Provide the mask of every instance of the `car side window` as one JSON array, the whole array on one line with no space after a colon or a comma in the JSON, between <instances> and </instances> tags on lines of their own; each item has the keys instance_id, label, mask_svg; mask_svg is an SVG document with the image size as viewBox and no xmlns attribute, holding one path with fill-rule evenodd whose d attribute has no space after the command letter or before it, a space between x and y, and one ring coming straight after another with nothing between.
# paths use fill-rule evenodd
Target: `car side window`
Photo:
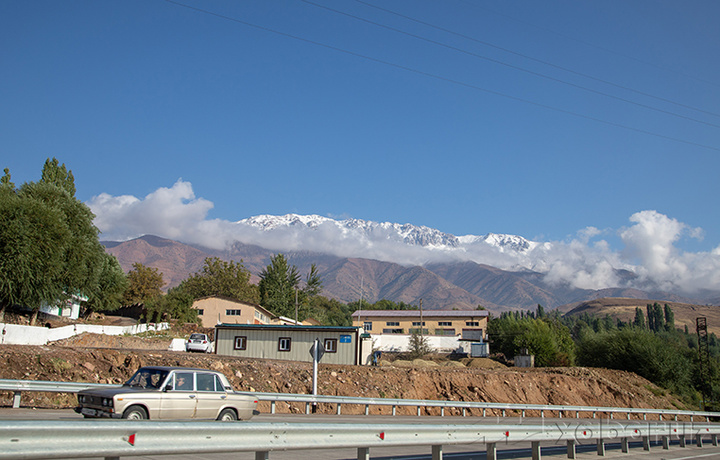
<instances>
[{"instance_id":1,"label":"car side window","mask_svg":"<svg viewBox=\"0 0 720 460\"><path fill-rule=\"evenodd\" d=\"M215 375L211 374L197 373L197 387L198 391L215 391Z\"/></svg>"},{"instance_id":2,"label":"car side window","mask_svg":"<svg viewBox=\"0 0 720 460\"><path fill-rule=\"evenodd\" d=\"M219 376L215 375L215 385L216 391L226 391L222 381Z\"/></svg>"},{"instance_id":3,"label":"car side window","mask_svg":"<svg viewBox=\"0 0 720 460\"><path fill-rule=\"evenodd\" d=\"M174 389L177 391L193 391L194 387L193 386L193 372L177 372L175 375L175 382Z\"/></svg>"}]
</instances>

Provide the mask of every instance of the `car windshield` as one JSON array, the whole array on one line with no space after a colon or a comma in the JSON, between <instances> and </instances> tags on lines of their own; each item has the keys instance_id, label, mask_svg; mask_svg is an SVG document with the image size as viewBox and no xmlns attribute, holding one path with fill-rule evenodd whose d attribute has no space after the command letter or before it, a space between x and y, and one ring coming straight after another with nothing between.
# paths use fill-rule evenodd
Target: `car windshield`
<instances>
[{"instance_id":1,"label":"car windshield","mask_svg":"<svg viewBox=\"0 0 720 460\"><path fill-rule=\"evenodd\" d=\"M168 371L160 369L140 368L125 384L125 386L138 387L149 389L158 389L167 376Z\"/></svg>"},{"instance_id":2,"label":"car windshield","mask_svg":"<svg viewBox=\"0 0 720 460\"><path fill-rule=\"evenodd\" d=\"M205 340L206 338L204 334L191 334L190 339L197 340Z\"/></svg>"}]
</instances>

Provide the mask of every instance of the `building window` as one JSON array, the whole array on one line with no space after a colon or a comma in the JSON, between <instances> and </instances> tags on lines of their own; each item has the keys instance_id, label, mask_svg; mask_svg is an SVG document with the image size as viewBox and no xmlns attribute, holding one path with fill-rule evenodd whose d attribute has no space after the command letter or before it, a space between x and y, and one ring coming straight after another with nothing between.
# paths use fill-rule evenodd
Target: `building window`
<instances>
[{"instance_id":1,"label":"building window","mask_svg":"<svg viewBox=\"0 0 720 460\"><path fill-rule=\"evenodd\" d=\"M336 339L324 339L324 348L326 353L336 353L337 351L337 346L338 340Z\"/></svg>"},{"instance_id":2,"label":"building window","mask_svg":"<svg viewBox=\"0 0 720 460\"><path fill-rule=\"evenodd\" d=\"M479 326L479 322L475 321L467 321L466 324L466 326L476 327Z\"/></svg>"},{"instance_id":3,"label":"building window","mask_svg":"<svg viewBox=\"0 0 720 460\"><path fill-rule=\"evenodd\" d=\"M452 322L443 321L439 321L438 324L438 326L452 326Z\"/></svg>"},{"instance_id":4,"label":"building window","mask_svg":"<svg viewBox=\"0 0 720 460\"><path fill-rule=\"evenodd\" d=\"M234 345L234 349L237 350L246 350L247 344L247 337L245 336L236 336L235 338Z\"/></svg>"},{"instance_id":5,"label":"building window","mask_svg":"<svg viewBox=\"0 0 720 460\"><path fill-rule=\"evenodd\" d=\"M241 310L239 309L226 309L226 315L229 316L240 316L241 314Z\"/></svg>"},{"instance_id":6,"label":"building window","mask_svg":"<svg viewBox=\"0 0 720 460\"><path fill-rule=\"evenodd\" d=\"M412 326L417 327L424 326L426 325L424 321L423 321L421 325L421 322L412 322Z\"/></svg>"},{"instance_id":7,"label":"building window","mask_svg":"<svg viewBox=\"0 0 720 460\"><path fill-rule=\"evenodd\" d=\"M386 321L386 326L398 326L401 324L398 322L388 321L387 323Z\"/></svg>"},{"instance_id":8,"label":"building window","mask_svg":"<svg viewBox=\"0 0 720 460\"><path fill-rule=\"evenodd\" d=\"M200 309L196 310L198 311L198 316L203 316L204 314L204 309Z\"/></svg>"},{"instance_id":9,"label":"building window","mask_svg":"<svg viewBox=\"0 0 720 460\"><path fill-rule=\"evenodd\" d=\"M438 336L454 336L455 334L455 329L447 329L437 328L439 329L435 329L435 335Z\"/></svg>"},{"instance_id":10,"label":"building window","mask_svg":"<svg viewBox=\"0 0 720 460\"><path fill-rule=\"evenodd\" d=\"M364 331L371 331L372 329L372 322L365 322L364 321L363 326Z\"/></svg>"},{"instance_id":11,"label":"building window","mask_svg":"<svg viewBox=\"0 0 720 460\"><path fill-rule=\"evenodd\" d=\"M287 337L280 337L278 343L278 351L284 352L288 352L291 351L291 338Z\"/></svg>"},{"instance_id":12,"label":"building window","mask_svg":"<svg viewBox=\"0 0 720 460\"><path fill-rule=\"evenodd\" d=\"M394 328L392 329L383 329L383 334L403 334L404 332L405 331L401 328Z\"/></svg>"},{"instance_id":13,"label":"building window","mask_svg":"<svg viewBox=\"0 0 720 460\"><path fill-rule=\"evenodd\" d=\"M422 328L422 332L420 328L410 328L409 331L410 334L418 334L427 335L429 334L429 330L426 328Z\"/></svg>"}]
</instances>

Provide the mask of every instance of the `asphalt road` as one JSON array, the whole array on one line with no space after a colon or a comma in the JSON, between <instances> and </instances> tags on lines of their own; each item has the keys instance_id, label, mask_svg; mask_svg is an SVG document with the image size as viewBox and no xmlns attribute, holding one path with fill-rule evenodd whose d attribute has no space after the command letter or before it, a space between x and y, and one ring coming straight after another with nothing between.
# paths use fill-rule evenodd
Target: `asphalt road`
<instances>
[{"instance_id":1,"label":"asphalt road","mask_svg":"<svg viewBox=\"0 0 720 460\"><path fill-rule=\"evenodd\" d=\"M262 414L252 419L259 422L348 423L392 424L399 423L435 424L441 423L454 424L532 424L545 423L549 424L575 422L567 419L548 419L510 417L506 418L492 417L481 418L475 417L402 417L383 416L291 415L284 414L272 415ZM639 443L631 444L630 454L621 453L619 444L607 444L605 458L687 460L693 459L704 460L720 459L720 447L706 446L699 448L689 443L687 448L680 448L676 442L666 451L658 444L653 445L649 452L644 451ZM332 449L334 450L290 451L272 451L268 457L272 460L292 460L301 459L324 460L357 460L357 449ZM48 410L0 408L0 420L78 420L83 418L71 410ZM430 447L425 448L373 448L370 453L372 459L423 460L431 460ZM202 455L174 455L150 457L132 457L140 460L255 460L255 454L247 451L242 453ZM478 460L485 459L485 445L479 444L443 446L443 458L455 460ZM529 444L510 444L498 445L498 459L520 458L530 458ZM542 446L542 458L567 459L565 444L555 445L549 443ZM596 444L587 445L577 445L577 459L597 459ZM617 420L582 419L583 423L594 424L623 423Z\"/></svg>"}]
</instances>

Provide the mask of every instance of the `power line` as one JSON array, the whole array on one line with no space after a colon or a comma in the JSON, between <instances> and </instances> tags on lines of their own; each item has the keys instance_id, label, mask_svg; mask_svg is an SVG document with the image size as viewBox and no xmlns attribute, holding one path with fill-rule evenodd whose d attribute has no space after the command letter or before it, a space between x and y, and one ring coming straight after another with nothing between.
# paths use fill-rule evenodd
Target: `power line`
<instances>
[{"instance_id":1,"label":"power line","mask_svg":"<svg viewBox=\"0 0 720 460\"><path fill-rule=\"evenodd\" d=\"M542 31L556 35L611 54L614 54L663 71L669 72L707 84L714 86L719 86L717 82L712 81L699 78L677 70L661 66L621 52L579 39L575 37L547 28L539 26L530 22L521 20L514 17L488 8L480 5L463 0L458 0L469 6L484 10L494 14L522 24L528 25Z\"/></svg>"},{"instance_id":2,"label":"power line","mask_svg":"<svg viewBox=\"0 0 720 460\"><path fill-rule=\"evenodd\" d=\"M355 0L356 2L397 16L434 29L460 37L483 45L539 63L570 73L637 94L681 107L717 117L720 117L720 114L678 102L638 90L587 74L521 53L460 33L393 11L370 3L362 0Z\"/></svg>"},{"instance_id":3,"label":"power line","mask_svg":"<svg viewBox=\"0 0 720 460\"><path fill-rule=\"evenodd\" d=\"M536 102L449 78L380 59L298 36L217 13L173 0L163 0L168 3L194 11L237 23L260 30L296 40L356 57L437 80L501 97L521 102L554 111L639 133L648 135L663 139L716 151L720 151L720 148L644 130L582 114L568 110Z\"/></svg>"},{"instance_id":4,"label":"power line","mask_svg":"<svg viewBox=\"0 0 720 460\"><path fill-rule=\"evenodd\" d=\"M408 36L459 52L503 66L566 85L585 91L651 110L661 113L717 128L720 128L720 125L708 122L674 112L658 108L600 91L541 73L485 56L473 52L401 30L394 27L382 24L348 13L329 7L315 3L309 0L300 0L304 3L355 19Z\"/></svg>"}]
</instances>

